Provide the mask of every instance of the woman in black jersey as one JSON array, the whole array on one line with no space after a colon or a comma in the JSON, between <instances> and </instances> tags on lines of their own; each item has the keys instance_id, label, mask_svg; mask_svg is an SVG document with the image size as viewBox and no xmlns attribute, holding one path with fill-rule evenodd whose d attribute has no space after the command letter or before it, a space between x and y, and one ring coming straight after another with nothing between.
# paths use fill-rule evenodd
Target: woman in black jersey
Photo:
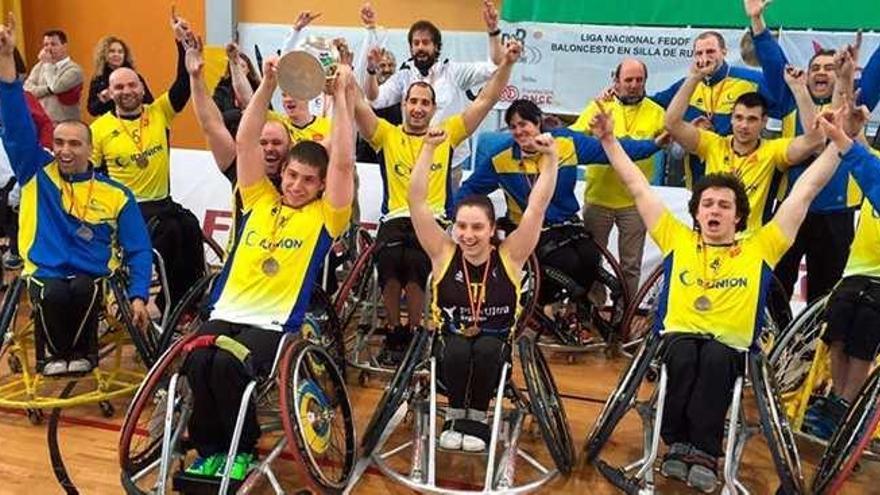
<instances>
[{"instance_id":1,"label":"woman in black jersey","mask_svg":"<svg viewBox=\"0 0 880 495\"><path fill-rule=\"evenodd\" d=\"M495 215L491 200L485 196L466 197L456 205L452 237L438 226L426 201L429 173L441 173L431 170L434 149L446 139L445 131L431 128L425 136L420 154L411 175L408 200L411 218L417 237L432 263L433 291L432 312L442 334L441 377L450 401L440 443L440 447L453 450L484 451L489 435L486 412L507 353L508 336L517 319L521 270L538 241L546 209L555 189L558 166L558 156L553 138L548 133L535 137L535 146L541 155L539 176L533 188L519 226L500 243L495 242Z\"/></svg>"}]
</instances>

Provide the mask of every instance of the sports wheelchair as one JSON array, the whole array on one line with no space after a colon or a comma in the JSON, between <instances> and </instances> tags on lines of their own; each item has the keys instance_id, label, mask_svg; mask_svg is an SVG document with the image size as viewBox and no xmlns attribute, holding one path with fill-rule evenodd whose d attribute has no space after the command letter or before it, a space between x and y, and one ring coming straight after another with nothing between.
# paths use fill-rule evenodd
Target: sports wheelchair
<instances>
[{"instance_id":1,"label":"sports wheelchair","mask_svg":"<svg viewBox=\"0 0 880 495\"><path fill-rule=\"evenodd\" d=\"M0 362L6 361L5 369L0 363L0 407L26 410L30 423L39 425L44 419L43 409L65 408L98 403L104 416L109 417L115 414L111 399L133 394L144 378L143 363L149 362L151 353L149 341L156 338L158 329L153 325L145 333L134 327L129 303L125 288L125 275L117 272L101 280L103 302L98 318L97 361L95 368L84 374L67 374L49 377L37 371L34 321L28 296L26 277L17 277L3 296L3 306L0 312ZM60 391L73 380L81 384L73 396Z\"/></svg>"},{"instance_id":2,"label":"sports wheelchair","mask_svg":"<svg viewBox=\"0 0 880 495\"><path fill-rule=\"evenodd\" d=\"M539 334L538 344L543 348L551 351L568 353L569 361L573 360L574 354L600 348L616 349L618 345L620 328L630 298L623 283L623 274L618 262L606 248L596 243L580 224L572 222L552 227L573 228L574 235L566 236L562 239L550 241L536 248L536 263L541 267L537 272L544 283L552 282L559 288L553 295L553 315L549 316L540 308L529 313L527 325ZM598 251L600 258L595 284L600 288L602 301L591 301L588 295L592 287L585 287L570 274L551 266L542 265L537 261L560 249L577 242L587 242Z\"/></svg>"},{"instance_id":3,"label":"sports wheelchair","mask_svg":"<svg viewBox=\"0 0 880 495\"><path fill-rule=\"evenodd\" d=\"M602 475L618 488L629 494L646 494L655 493L654 471L659 449L661 420L663 413L668 379L663 357L668 346L677 338L709 338L693 335L659 334L652 330L644 336L629 368L622 375L617 387L606 402L588 437L585 450L586 460L595 464ZM779 493L792 494L804 493L804 483L799 454L786 417L778 401L773 375L762 352L753 350L741 352L746 374L736 379L728 415L724 462L722 494L749 493L737 476L746 441L759 429L765 436L781 484ZM630 409L636 409L643 426L642 458L621 467L613 466L599 456L617 426ZM748 423L742 406L743 392L746 380L750 380L759 415L759 428ZM659 367L657 385L642 390L642 384L653 367Z\"/></svg>"},{"instance_id":4,"label":"sports wheelchair","mask_svg":"<svg viewBox=\"0 0 880 495\"><path fill-rule=\"evenodd\" d=\"M863 456L869 460L880 460L880 444L874 440L880 439L880 367L875 359L875 366L847 413L828 442L816 438L801 431L807 409L815 400L827 394L831 386L831 377L829 347L820 339L825 327L825 313L829 295L809 304L784 330L769 355L769 363L776 377L782 404L796 434L814 443L826 446L812 481L812 494L838 493Z\"/></svg>"},{"instance_id":5,"label":"sports wheelchair","mask_svg":"<svg viewBox=\"0 0 880 495\"><path fill-rule=\"evenodd\" d=\"M523 493L537 489L560 473L568 474L573 466L575 455L565 411L548 365L532 335L523 335L515 340L528 392L524 394L513 382L513 359L509 356L503 365L491 415L491 435L487 451L480 454L458 453L462 456L484 457L486 468L481 489L455 488L438 484L438 457L451 453L438 448L437 418L444 406L438 402L444 386L438 379L438 357L434 355L441 333L420 329L416 333L400 365L377 406L361 441L361 457L349 484L350 490L372 462L389 478L411 489L428 493ZM539 459L522 449L522 435L526 420L530 415L537 424L555 468L545 466ZM406 436L400 427L404 416L411 415L410 439L391 449L383 449L386 442ZM516 472L517 459L523 459L530 469L529 481L523 482L523 475ZM410 452L407 464L401 453Z\"/></svg>"},{"instance_id":6,"label":"sports wheelchair","mask_svg":"<svg viewBox=\"0 0 880 495\"><path fill-rule=\"evenodd\" d=\"M241 482L232 481L227 467L221 477L210 480L188 476L182 470L195 457L186 426L193 409L193 397L185 375L180 372L189 350L198 345L195 333L187 335L173 344L152 368L131 403L121 430L119 453L122 486L128 494L167 493L173 489L193 493L248 493L265 479L277 494L285 493L272 465L279 459L290 460L311 486L321 490L337 491L346 485L355 461L356 443L352 412L342 373L337 366L338 359L320 343L325 339L340 339L336 318L325 317L334 310L325 296L309 310L299 335L285 334L279 344L270 377L253 379L245 389L225 466L231 466L242 430L248 404L254 400L262 433L260 445L266 447L261 463Z\"/></svg>"},{"instance_id":7,"label":"sports wheelchair","mask_svg":"<svg viewBox=\"0 0 880 495\"><path fill-rule=\"evenodd\" d=\"M376 243L366 231L360 230L356 236L360 254L346 276L336 295L334 305L344 335L347 363L354 368L360 370L359 379L361 385L366 385L372 372L389 376L396 372L394 368L386 367L379 363L378 357L382 344L382 337L378 333L384 319L384 311L378 279L376 255L383 247L381 243ZM521 281L521 303L523 314L530 314L535 310L536 296L540 282L536 258L532 255L523 270L525 275ZM516 331L523 330L527 320L521 317ZM430 291L426 290L426 306L430 299L429 295Z\"/></svg>"}]
</instances>

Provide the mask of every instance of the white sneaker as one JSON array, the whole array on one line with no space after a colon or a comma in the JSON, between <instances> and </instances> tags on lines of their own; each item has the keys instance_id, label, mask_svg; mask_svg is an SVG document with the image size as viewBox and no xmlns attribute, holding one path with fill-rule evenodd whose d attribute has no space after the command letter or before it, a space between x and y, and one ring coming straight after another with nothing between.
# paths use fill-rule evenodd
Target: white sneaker
<instances>
[{"instance_id":1,"label":"white sneaker","mask_svg":"<svg viewBox=\"0 0 880 495\"><path fill-rule=\"evenodd\" d=\"M77 359L69 362L67 366L67 371L70 373L84 373L88 372L92 370L92 366L91 362L87 359Z\"/></svg>"},{"instance_id":2,"label":"white sneaker","mask_svg":"<svg viewBox=\"0 0 880 495\"><path fill-rule=\"evenodd\" d=\"M483 452L486 448L486 444L481 438L469 435L463 435L461 444L464 451L469 452Z\"/></svg>"},{"instance_id":3,"label":"white sneaker","mask_svg":"<svg viewBox=\"0 0 880 495\"><path fill-rule=\"evenodd\" d=\"M42 373L46 376L54 376L64 374L68 372L68 363L63 360L52 360L44 365Z\"/></svg>"},{"instance_id":4,"label":"white sneaker","mask_svg":"<svg viewBox=\"0 0 880 495\"><path fill-rule=\"evenodd\" d=\"M439 444L441 448L448 450L462 450L463 435L459 432L449 429L441 432L439 439Z\"/></svg>"}]
</instances>

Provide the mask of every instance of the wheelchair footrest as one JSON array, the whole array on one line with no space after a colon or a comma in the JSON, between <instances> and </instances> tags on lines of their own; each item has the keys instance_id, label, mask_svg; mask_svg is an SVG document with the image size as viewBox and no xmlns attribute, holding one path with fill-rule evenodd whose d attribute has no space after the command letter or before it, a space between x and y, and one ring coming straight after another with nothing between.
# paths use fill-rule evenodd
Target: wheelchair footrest
<instances>
[{"instance_id":1,"label":"wheelchair footrest","mask_svg":"<svg viewBox=\"0 0 880 495\"><path fill-rule=\"evenodd\" d=\"M216 495L220 489L221 481L221 477L205 477L188 474L184 471L180 471L173 476L173 490L181 493L185 495ZM234 480L230 480L228 493L236 493L242 482Z\"/></svg>"},{"instance_id":2,"label":"wheelchair footrest","mask_svg":"<svg viewBox=\"0 0 880 495\"><path fill-rule=\"evenodd\" d=\"M638 495L641 488L640 483L636 480L627 476L623 470L618 468L613 467L603 460L597 460L596 466L602 475L612 484L629 495Z\"/></svg>"}]
</instances>

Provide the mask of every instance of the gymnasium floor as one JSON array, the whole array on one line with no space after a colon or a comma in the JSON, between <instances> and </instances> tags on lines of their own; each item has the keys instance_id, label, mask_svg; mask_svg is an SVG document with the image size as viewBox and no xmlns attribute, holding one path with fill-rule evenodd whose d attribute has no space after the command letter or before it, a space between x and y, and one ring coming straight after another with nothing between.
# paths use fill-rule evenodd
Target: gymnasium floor
<instances>
[{"instance_id":1,"label":"gymnasium floor","mask_svg":"<svg viewBox=\"0 0 880 495\"><path fill-rule=\"evenodd\" d=\"M115 400L116 415L105 419L97 406L87 406L63 411L58 436L68 473L81 494L121 494L117 456L118 430L127 404L127 400ZM46 425L32 426L21 411L0 410L0 494L37 494L64 493L53 475L47 447ZM585 437L625 363L621 358L609 360L599 353L580 356L575 363L569 363L560 356L551 356L551 366L562 394L578 453L582 450ZM777 486L764 439L756 435L749 440L739 477L751 491L758 494L773 493ZM454 488L477 488L480 482L479 456L442 456L438 462L438 482ZM553 480L543 491L548 493L575 493L608 494L617 492L594 468L580 464L569 478ZM637 458L641 447L641 429L636 414L629 414L618 428L605 451L606 458L620 464ZM349 378L350 393L355 411L358 431L362 432L381 393L381 380L372 380L366 388L357 385L357 378L353 373ZM410 491L386 479L375 469L369 469L353 492L360 494L396 494ZM880 474L880 466L867 462L846 486L846 493L861 494L878 493L876 486L869 483ZM809 478L821 452L801 441L801 455ZM549 457L542 447L539 432L525 433L526 445L532 445L540 461L549 462ZM661 494L690 493L684 485L664 482L659 476ZM283 461L280 471L285 486L296 487L297 482L291 466ZM749 416L754 420L752 399L746 399ZM257 493L272 493L267 485ZM516 383L524 386L521 377Z\"/></svg>"}]
</instances>

